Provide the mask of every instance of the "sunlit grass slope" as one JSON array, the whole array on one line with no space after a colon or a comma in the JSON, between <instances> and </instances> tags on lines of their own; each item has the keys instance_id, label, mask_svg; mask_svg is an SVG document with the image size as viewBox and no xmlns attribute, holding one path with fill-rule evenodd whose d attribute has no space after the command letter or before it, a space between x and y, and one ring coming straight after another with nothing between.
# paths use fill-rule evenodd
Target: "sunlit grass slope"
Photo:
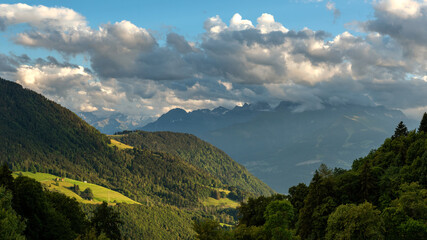
<instances>
[{"instance_id":1,"label":"sunlit grass slope","mask_svg":"<svg viewBox=\"0 0 427 240\"><path fill-rule=\"evenodd\" d=\"M101 202L105 201L111 204L117 203L140 204L117 192L101 186L95 184L83 182L67 178L61 178L50 174L44 173L20 172L15 172L14 175L16 177L20 174L34 179L40 182L45 185L48 189L53 191L57 191L66 195L67 196L76 198L76 200L83 203L94 204L103 203ZM73 191L71 189L75 184L79 186L80 191L84 191L88 186L92 191L94 196L93 200L86 200L82 198ZM55 180L59 179L59 181Z\"/></svg>"},{"instance_id":2,"label":"sunlit grass slope","mask_svg":"<svg viewBox=\"0 0 427 240\"><path fill-rule=\"evenodd\" d=\"M231 200L227 198L222 198L218 200L211 197L209 197L203 201L202 204L205 206L211 207L212 206L224 208L236 208L240 205L238 202Z\"/></svg>"},{"instance_id":3,"label":"sunlit grass slope","mask_svg":"<svg viewBox=\"0 0 427 240\"><path fill-rule=\"evenodd\" d=\"M119 149L123 150L124 149L133 149L133 147L125 144L113 139L109 139L111 140L111 144L108 145L111 146L115 146Z\"/></svg>"},{"instance_id":4,"label":"sunlit grass slope","mask_svg":"<svg viewBox=\"0 0 427 240\"><path fill-rule=\"evenodd\" d=\"M241 204L237 201L235 201L228 198L223 198L217 199L210 197L206 198L201 201L204 206L211 207L230 208L236 208ZM211 188L220 192L224 192L226 194L230 193L230 191L226 189L218 188Z\"/></svg>"}]
</instances>

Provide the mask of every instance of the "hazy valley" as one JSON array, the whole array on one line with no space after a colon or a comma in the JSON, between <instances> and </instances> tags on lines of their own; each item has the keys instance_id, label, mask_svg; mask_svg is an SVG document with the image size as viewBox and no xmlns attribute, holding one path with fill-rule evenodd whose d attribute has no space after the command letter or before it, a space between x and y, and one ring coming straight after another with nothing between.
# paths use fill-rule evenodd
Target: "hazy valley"
<instances>
[{"instance_id":1,"label":"hazy valley","mask_svg":"<svg viewBox=\"0 0 427 240\"><path fill-rule=\"evenodd\" d=\"M181 109L174 109L163 115L157 120L142 127L133 127L126 129L117 127L109 129L106 133L111 133L125 130L142 129L148 131L167 131L187 133L193 134L221 149L278 192L286 193L288 188L301 182L308 184L314 171L322 163L326 164L331 167L350 168L353 160L364 156L371 150L380 146L384 139L388 137L398 123L403 120L410 130L416 128L416 121L407 118L402 112L381 107L360 106L348 104L338 105L326 105L323 109L315 110L297 111L299 105L284 101L274 108L266 103L247 104L231 109L219 107L212 110L204 109L187 112ZM100 119L88 122L96 127ZM114 118L108 118L110 122L114 122ZM101 132L105 129L98 127Z\"/></svg>"}]
</instances>

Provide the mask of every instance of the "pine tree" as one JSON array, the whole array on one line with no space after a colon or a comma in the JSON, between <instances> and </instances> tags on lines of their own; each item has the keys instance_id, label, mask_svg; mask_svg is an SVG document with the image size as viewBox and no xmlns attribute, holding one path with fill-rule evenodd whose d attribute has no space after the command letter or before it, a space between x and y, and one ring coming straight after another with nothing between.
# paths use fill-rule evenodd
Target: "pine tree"
<instances>
[{"instance_id":1,"label":"pine tree","mask_svg":"<svg viewBox=\"0 0 427 240\"><path fill-rule=\"evenodd\" d=\"M309 186L308 193L304 201L304 205L300 210L297 225L297 232L301 237L303 239L322 239L324 238L328 215L334 210L337 205L334 200L333 179L332 172L323 163L315 172Z\"/></svg>"},{"instance_id":2,"label":"pine tree","mask_svg":"<svg viewBox=\"0 0 427 240\"><path fill-rule=\"evenodd\" d=\"M396 128L395 131L394 136L393 134L392 139L399 138L397 137L403 136L407 136L408 134L408 130L405 124L401 121Z\"/></svg>"},{"instance_id":3,"label":"pine tree","mask_svg":"<svg viewBox=\"0 0 427 240\"><path fill-rule=\"evenodd\" d=\"M427 113L425 112L421 121L420 124L418 131L418 132L422 132L422 131L426 133L427 133Z\"/></svg>"}]
</instances>

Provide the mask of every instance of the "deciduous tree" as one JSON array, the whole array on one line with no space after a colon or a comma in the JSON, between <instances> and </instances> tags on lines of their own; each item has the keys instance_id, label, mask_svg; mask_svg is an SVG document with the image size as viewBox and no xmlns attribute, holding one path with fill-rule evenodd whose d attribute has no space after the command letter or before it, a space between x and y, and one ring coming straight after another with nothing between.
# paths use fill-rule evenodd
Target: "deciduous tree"
<instances>
[{"instance_id":1,"label":"deciduous tree","mask_svg":"<svg viewBox=\"0 0 427 240\"><path fill-rule=\"evenodd\" d=\"M345 205L341 205L328 217L327 232L325 238L333 240L339 239L346 240L358 239L363 240L370 240L368 239L377 240L384 239L383 228L383 222L380 216L380 211L375 209L371 203L366 202L359 205L349 204Z\"/></svg>"},{"instance_id":2,"label":"deciduous tree","mask_svg":"<svg viewBox=\"0 0 427 240\"><path fill-rule=\"evenodd\" d=\"M101 204L94 210L92 219L91 220L92 225L96 229L98 236L102 233L105 233L106 236L112 240L121 240L121 233L119 227L123 223L120 219L120 215L113 208L108 206L108 205L105 201Z\"/></svg>"}]
</instances>

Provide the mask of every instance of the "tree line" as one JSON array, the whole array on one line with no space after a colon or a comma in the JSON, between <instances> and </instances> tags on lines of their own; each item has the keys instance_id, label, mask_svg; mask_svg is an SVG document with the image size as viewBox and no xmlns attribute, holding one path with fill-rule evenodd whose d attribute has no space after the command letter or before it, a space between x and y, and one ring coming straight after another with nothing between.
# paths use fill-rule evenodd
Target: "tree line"
<instances>
[{"instance_id":1,"label":"tree line","mask_svg":"<svg viewBox=\"0 0 427 240\"><path fill-rule=\"evenodd\" d=\"M8 240L17 239L46 239L83 240L96 239L101 240L112 239L123 239L119 228L123 223L117 211L104 202L94 208L89 217L83 211L80 204L74 199L57 192L49 191L43 188L42 184L31 178L20 176L14 179L11 172L5 163L0 168L0 239Z\"/></svg>"}]
</instances>

